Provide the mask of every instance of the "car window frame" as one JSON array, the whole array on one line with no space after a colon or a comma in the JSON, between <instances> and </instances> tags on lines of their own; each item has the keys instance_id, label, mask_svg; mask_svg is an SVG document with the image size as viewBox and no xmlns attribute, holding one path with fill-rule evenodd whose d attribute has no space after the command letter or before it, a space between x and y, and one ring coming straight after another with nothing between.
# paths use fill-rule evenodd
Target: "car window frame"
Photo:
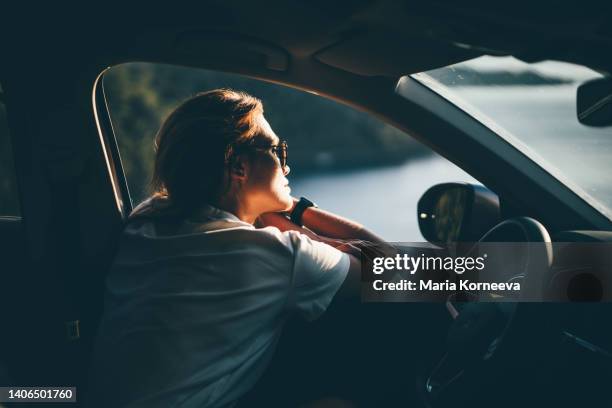
<instances>
[{"instance_id":1,"label":"car window frame","mask_svg":"<svg viewBox=\"0 0 612 408\"><path fill-rule=\"evenodd\" d=\"M116 138L104 89L103 77L110 67L100 73L96 79L93 87L92 98L93 111L100 141L107 169L113 190L116 206L123 220L126 221L133 208L133 204L130 196L129 189Z\"/></svg>"}]
</instances>

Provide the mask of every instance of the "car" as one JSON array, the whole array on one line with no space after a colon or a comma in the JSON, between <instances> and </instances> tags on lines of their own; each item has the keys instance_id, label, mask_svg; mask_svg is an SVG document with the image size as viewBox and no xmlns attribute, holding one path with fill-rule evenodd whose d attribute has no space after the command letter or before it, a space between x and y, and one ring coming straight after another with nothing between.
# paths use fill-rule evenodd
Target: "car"
<instances>
[{"instance_id":1,"label":"car","mask_svg":"<svg viewBox=\"0 0 612 408\"><path fill-rule=\"evenodd\" d=\"M424 194L410 217L419 222L424 238L438 245L451 235L436 235L437 222L429 216L442 209L440 198L458 191L472 211L471 220L460 218L453 240L508 240L566 244L586 242L604 245L612 240L609 87L612 64L612 13L607 5L595 2L556 6L509 4L466 5L445 1L270 2L264 7L249 1L212 1L191 9L149 11L164 24L117 20L90 21L88 16L55 16L26 26L16 19L1 29L0 103L1 178L0 190L1 306L5 328L0 345L0 385L19 387L76 387L76 402L83 405L94 339L103 306L104 280L118 243L118 237L133 205L103 81L109 66L142 61L234 73L312 93L357 108L406 133L468 173L473 182L436 185ZM606 326L609 316L607 275L583 257L579 266L560 262L568 251L556 246L550 263L565 270L562 303L513 303L510 308L482 302L461 306L443 303L337 304L313 325L291 322L269 370L243 403L247 406L293 406L323 396L341 397L362 406L539 405L610 404L605 382L611 373L612 331ZM599 296L573 297L568 284L585 269L595 280ZM508 94L491 85L505 81L537 92ZM575 109L545 110L558 101L570 101ZM555 85L565 93L552 97L540 87ZM523 235L508 237L512 228L524 231Z\"/></svg>"}]
</instances>

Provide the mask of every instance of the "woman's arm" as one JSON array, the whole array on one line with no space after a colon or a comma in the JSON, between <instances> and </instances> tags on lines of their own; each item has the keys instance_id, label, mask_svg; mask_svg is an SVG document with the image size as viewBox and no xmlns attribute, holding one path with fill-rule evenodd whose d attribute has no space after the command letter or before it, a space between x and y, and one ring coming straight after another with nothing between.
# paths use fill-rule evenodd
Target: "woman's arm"
<instances>
[{"instance_id":1,"label":"woman's arm","mask_svg":"<svg viewBox=\"0 0 612 408\"><path fill-rule=\"evenodd\" d=\"M305 210L302 217L305 228L297 225L280 213L267 213L260 216L256 223L258 227L273 226L282 231L294 230L306 235L315 240L326 243L349 255L350 264L348 276L337 296L339 298L354 298L360 296L361 274L361 248L369 243L384 243L383 239L366 229L362 225L345 218L317 208L310 207ZM394 248L390 248L390 252L394 252ZM294 205L298 201L294 198ZM385 243L383 247L388 247Z\"/></svg>"},{"instance_id":2,"label":"woman's arm","mask_svg":"<svg viewBox=\"0 0 612 408\"><path fill-rule=\"evenodd\" d=\"M362 225L354 221L315 207L309 207L303 212L302 219L304 226L320 235L332 238L343 239L356 239L368 241L374 243L380 243L385 241L383 239L367 229Z\"/></svg>"},{"instance_id":3,"label":"woman's arm","mask_svg":"<svg viewBox=\"0 0 612 408\"><path fill-rule=\"evenodd\" d=\"M310 207L304 211L302 218L305 227L298 226L281 213L267 213L260 216L257 222L257 226L273 226L282 231L295 230L300 232L308 236L312 239L326 243L342 251L353 255L359 259L361 255L361 250L364 246L372 248L372 244L382 244L384 245L377 245L376 253L384 249L383 253L386 252L395 252L384 240L368 230L360 224L348 219L324 210L318 208ZM299 201L294 198L294 206Z\"/></svg>"},{"instance_id":4,"label":"woman's arm","mask_svg":"<svg viewBox=\"0 0 612 408\"><path fill-rule=\"evenodd\" d=\"M309 207L302 213L302 222L304 226L318 234L331 238L346 239L359 239L375 243L384 242L384 240L365 228L364 226L354 221L324 210L319 208ZM294 197L294 208L299 200Z\"/></svg>"},{"instance_id":5,"label":"woman's arm","mask_svg":"<svg viewBox=\"0 0 612 408\"><path fill-rule=\"evenodd\" d=\"M320 236L334 239L349 240L362 240L374 243L381 243L385 241L372 232L368 230L362 225L356 222L324 210L313 207L309 207L302 213L302 222L305 228L301 228L300 232L309 230ZM279 214L273 214L278 217L267 217L271 214L264 214L262 217L265 225L272 225L277 227L282 230L293 229L298 226ZM294 198L294 206L299 201Z\"/></svg>"},{"instance_id":6,"label":"woman's arm","mask_svg":"<svg viewBox=\"0 0 612 408\"><path fill-rule=\"evenodd\" d=\"M356 242L356 240L332 238L320 235L309 229L297 225L288 219L283 215L279 213L267 213L260 216L257 221L257 226L263 227L268 226L273 226L282 231L294 230L306 235L310 238L317 241L323 242L340 250L358 257L360 256L360 249L356 246L351 244Z\"/></svg>"},{"instance_id":7,"label":"woman's arm","mask_svg":"<svg viewBox=\"0 0 612 408\"><path fill-rule=\"evenodd\" d=\"M351 240L344 240L325 237L317 234L309 229L298 226L292 222L283 215L279 213L267 213L260 216L255 224L259 227L272 226L277 227L280 231L294 230L306 235L312 239L318 241L323 242L334 247L339 250L348 254L350 263L347 277L341 288L335 298L342 299L355 299L360 297L361 271L360 248L349 241Z\"/></svg>"}]
</instances>

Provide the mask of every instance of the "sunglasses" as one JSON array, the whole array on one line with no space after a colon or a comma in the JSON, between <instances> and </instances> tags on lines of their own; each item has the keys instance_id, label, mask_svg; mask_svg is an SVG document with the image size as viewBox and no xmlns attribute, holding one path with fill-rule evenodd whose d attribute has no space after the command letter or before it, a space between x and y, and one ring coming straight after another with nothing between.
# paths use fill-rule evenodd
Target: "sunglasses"
<instances>
[{"instance_id":1,"label":"sunglasses","mask_svg":"<svg viewBox=\"0 0 612 408\"><path fill-rule=\"evenodd\" d=\"M269 147L273 153L274 154L276 155L282 168L286 168L287 166L288 148L287 142L283 140L277 145L274 145Z\"/></svg>"},{"instance_id":2,"label":"sunglasses","mask_svg":"<svg viewBox=\"0 0 612 408\"><path fill-rule=\"evenodd\" d=\"M245 146L245 148L250 148L258 150L268 151L272 151L273 154L275 154L279 161L280 165L283 169L287 167L288 146L285 140L278 142L280 143L276 145L264 146L259 146L253 145Z\"/></svg>"}]
</instances>

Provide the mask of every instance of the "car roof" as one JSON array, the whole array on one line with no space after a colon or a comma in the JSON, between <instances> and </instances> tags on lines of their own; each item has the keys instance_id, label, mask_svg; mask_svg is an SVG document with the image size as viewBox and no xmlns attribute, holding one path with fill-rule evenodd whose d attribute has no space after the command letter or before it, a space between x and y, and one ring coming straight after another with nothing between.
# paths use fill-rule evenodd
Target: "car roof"
<instances>
[{"instance_id":1,"label":"car roof","mask_svg":"<svg viewBox=\"0 0 612 408\"><path fill-rule=\"evenodd\" d=\"M256 2L241 0L229 2L216 0L201 2L188 8L167 6L159 8L128 6L106 12L111 18L98 14L99 20L92 20L92 13L79 13L73 10L70 14L44 15L38 21L30 17L27 30L17 21L4 27L5 33L0 40L10 46L15 39L12 28L20 27L17 48L44 46L55 53L90 46L96 48L93 58L108 55L114 61L155 58L161 61L175 62L177 55L190 65L203 65L202 55L214 56L225 57L234 53L237 63L250 64L265 61L268 66L279 70L300 59L310 58L343 71L359 75L396 77L448 65L484 54L509 55L528 61L555 59L583 64L604 73L612 72L612 13L608 4L602 1L586 0L579 3L549 5L523 1L507 2L455 2L448 0L427 1L349 0L334 1L314 0Z\"/></svg>"}]
</instances>

